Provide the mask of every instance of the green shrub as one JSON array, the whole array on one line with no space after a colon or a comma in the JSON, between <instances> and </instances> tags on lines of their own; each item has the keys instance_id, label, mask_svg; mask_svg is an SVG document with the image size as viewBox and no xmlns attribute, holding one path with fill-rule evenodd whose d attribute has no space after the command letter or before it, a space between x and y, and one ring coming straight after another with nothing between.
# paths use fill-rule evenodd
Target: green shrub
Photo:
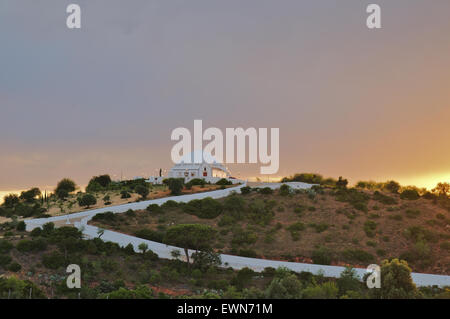
<instances>
[{"instance_id":1,"label":"green shrub","mask_svg":"<svg viewBox=\"0 0 450 319\"><path fill-rule=\"evenodd\" d=\"M223 178L216 182L216 185L224 185L224 186L228 185L232 185L232 182L225 178Z\"/></svg>"},{"instance_id":2,"label":"green shrub","mask_svg":"<svg viewBox=\"0 0 450 319\"><path fill-rule=\"evenodd\" d=\"M269 194L273 194L273 189L269 187L263 187L265 188L261 188L259 191L260 194L269 195Z\"/></svg>"},{"instance_id":3,"label":"green shrub","mask_svg":"<svg viewBox=\"0 0 450 319\"><path fill-rule=\"evenodd\" d=\"M344 258L349 261L356 262L370 263L375 261L375 257L371 254L363 250L359 249L347 249L342 252L343 259Z\"/></svg>"},{"instance_id":4,"label":"green shrub","mask_svg":"<svg viewBox=\"0 0 450 319\"><path fill-rule=\"evenodd\" d=\"M26 225L24 221L21 221L17 223L16 228L17 231L25 231L26 227Z\"/></svg>"},{"instance_id":5,"label":"green shrub","mask_svg":"<svg viewBox=\"0 0 450 319\"><path fill-rule=\"evenodd\" d=\"M399 183L395 181L388 181L384 186L384 188L392 193L398 193L398 192L400 188L401 187Z\"/></svg>"},{"instance_id":6,"label":"green shrub","mask_svg":"<svg viewBox=\"0 0 450 319\"><path fill-rule=\"evenodd\" d=\"M223 210L222 204L218 201L210 197L202 199L196 199L189 202L183 206L183 212L194 215L200 218L211 219L215 218L221 214Z\"/></svg>"},{"instance_id":7,"label":"green shrub","mask_svg":"<svg viewBox=\"0 0 450 319\"><path fill-rule=\"evenodd\" d=\"M282 184L280 187L279 192L280 195L285 196L289 195L291 191L291 187L290 186L286 184Z\"/></svg>"},{"instance_id":8,"label":"green shrub","mask_svg":"<svg viewBox=\"0 0 450 319\"><path fill-rule=\"evenodd\" d=\"M419 210L415 210L409 209L405 211L407 217L410 218L415 218L419 216L421 212Z\"/></svg>"},{"instance_id":9,"label":"green shrub","mask_svg":"<svg viewBox=\"0 0 450 319\"><path fill-rule=\"evenodd\" d=\"M411 200L416 200L420 198L420 196L416 189L406 189L400 194L400 198L402 199Z\"/></svg>"},{"instance_id":10,"label":"green shrub","mask_svg":"<svg viewBox=\"0 0 450 319\"><path fill-rule=\"evenodd\" d=\"M409 239L415 242L425 241L428 242L437 242L439 238L439 236L431 231L421 226L410 226L405 230L404 235Z\"/></svg>"},{"instance_id":11,"label":"green shrub","mask_svg":"<svg viewBox=\"0 0 450 319\"><path fill-rule=\"evenodd\" d=\"M314 264L328 265L331 263L332 259L332 252L327 248L323 246L321 246L313 251L312 254L311 258L312 258Z\"/></svg>"},{"instance_id":12,"label":"green shrub","mask_svg":"<svg viewBox=\"0 0 450 319\"><path fill-rule=\"evenodd\" d=\"M47 248L47 244L46 240L42 238L37 238L39 239L31 240L20 240L16 246L16 249L20 251L21 252L30 252L43 251Z\"/></svg>"},{"instance_id":13,"label":"green shrub","mask_svg":"<svg viewBox=\"0 0 450 319\"><path fill-rule=\"evenodd\" d=\"M156 214L160 214L164 213L164 211L162 207L157 204L150 204L146 209L148 212Z\"/></svg>"},{"instance_id":14,"label":"green shrub","mask_svg":"<svg viewBox=\"0 0 450 319\"><path fill-rule=\"evenodd\" d=\"M131 195L128 191L124 190L123 189L120 193L121 197L121 199L126 199L131 197Z\"/></svg>"},{"instance_id":15,"label":"green shrub","mask_svg":"<svg viewBox=\"0 0 450 319\"><path fill-rule=\"evenodd\" d=\"M322 222L318 224L314 223L309 223L311 224L307 225L313 228L314 228L317 233L320 233L328 229L329 227L330 226L326 223Z\"/></svg>"},{"instance_id":16,"label":"green shrub","mask_svg":"<svg viewBox=\"0 0 450 319\"><path fill-rule=\"evenodd\" d=\"M397 204L397 200L389 196L385 195L378 191L375 191L373 195L373 199L382 203L386 205L393 205Z\"/></svg>"},{"instance_id":17,"label":"green shrub","mask_svg":"<svg viewBox=\"0 0 450 319\"><path fill-rule=\"evenodd\" d=\"M134 235L137 237L153 241L159 242L163 242L163 241L165 234L164 232L160 232L145 228L146 229L141 229L135 232Z\"/></svg>"},{"instance_id":18,"label":"green shrub","mask_svg":"<svg viewBox=\"0 0 450 319\"><path fill-rule=\"evenodd\" d=\"M78 202L79 206L84 206L87 208L89 208L91 206L96 204L97 202L97 200L95 196L89 193L88 193L86 194L85 194L80 197L78 197Z\"/></svg>"},{"instance_id":19,"label":"green shrub","mask_svg":"<svg viewBox=\"0 0 450 319\"><path fill-rule=\"evenodd\" d=\"M257 241L258 237L256 233L248 230L244 230L240 229L236 231L233 233L232 244L238 246L245 245L249 245L253 244Z\"/></svg>"},{"instance_id":20,"label":"green shrub","mask_svg":"<svg viewBox=\"0 0 450 319\"><path fill-rule=\"evenodd\" d=\"M375 232L377 225L377 223L373 221L369 220L364 223L364 231L368 237L373 237L375 236Z\"/></svg>"},{"instance_id":21,"label":"green shrub","mask_svg":"<svg viewBox=\"0 0 450 319\"><path fill-rule=\"evenodd\" d=\"M251 187L247 186L243 186L245 187L240 188L241 194L245 195L250 193L251 191Z\"/></svg>"},{"instance_id":22,"label":"green shrub","mask_svg":"<svg viewBox=\"0 0 450 319\"><path fill-rule=\"evenodd\" d=\"M368 241L367 240L366 245L372 247L376 247L377 245L378 244L374 241Z\"/></svg>"},{"instance_id":23,"label":"green shrub","mask_svg":"<svg viewBox=\"0 0 450 319\"><path fill-rule=\"evenodd\" d=\"M257 256L257 254L254 250L250 249L240 249L238 253L239 256L252 258L256 258Z\"/></svg>"},{"instance_id":24,"label":"green shrub","mask_svg":"<svg viewBox=\"0 0 450 319\"><path fill-rule=\"evenodd\" d=\"M440 244L440 248L443 250L445 250L450 251L450 243L448 240L447 242L443 242Z\"/></svg>"},{"instance_id":25,"label":"green shrub","mask_svg":"<svg viewBox=\"0 0 450 319\"><path fill-rule=\"evenodd\" d=\"M22 268L22 267L19 263L15 262L11 262L13 263L9 264L8 269L9 271L16 272L20 271Z\"/></svg>"},{"instance_id":26,"label":"green shrub","mask_svg":"<svg viewBox=\"0 0 450 319\"><path fill-rule=\"evenodd\" d=\"M338 292L338 288L334 282L326 282L319 285L316 285L310 286L303 290L303 298L308 299L336 299L337 297Z\"/></svg>"},{"instance_id":27,"label":"green shrub","mask_svg":"<svg viewBox=\"0 0 450 319\"><path fill-rule=\"evenodd\" d=\"M377 249L376 252L377 255L381 257L385 256L386 255L386 251L382 249Z\"/></svg>"},{"instance_id":28,"label":"green shrub","mask_svg":"<svg viewBox=\"0 0 450 319\"><path fill-rule=\"evenodd\" d=\"M367 204L370 197L366 194L353 188L351 189L340 189L335 192L336 200L349 203L356 209L362 211L367 212Z\"/></svg>"},{"instance_id":29,"label":"green shrub","mask_svg":"<svg viewBox=\"0 0 450 319\"><path fill-rule=\"evenodd\" d=\"M0 255L0 267L6 268L9 265L12 260L12 259L9 255L1 254Z\"/></svg>"},{"instance_id":30,"label":"green shrub","mask_svg":"<svg viewBox=\"0 0 450 319\"><path fill-rule=\"evenodd\" d=\"M292 240L296 241L300 239L300 237L299 232L305 229L305 225L301 222L297 222L293 224L286 228L291 234Z\"/></svg>"},{"instance_id":31,"label":"green shrub","mask_svg":"<svg viewBox=\"0 0 450 319\"><path fill-rule=\"evenodd\" d=\"M42 260L42 264L46 267L50 269L59 269L57 268L62 267L66 265L65 259L63 255L57 252L54 252L50 254L43 255Z\"/></svg>"},{"instance_id":32,"label":"green shrub","mask_svg":"<svg viewBox=\"0 0 450 319\"><path fill-rule=\"evenodd\" d=\"M394 220L398 221L402 221L403 219L403 217L401 215L397 214L395 215L389 215L388 218Z\"/></svg>"},{"instance_id":33,"label":"green shrub","mask_svg":"<svg viewBox=\"0 0 450 319\"><path fill-rule=\"evenodd\" d=\"M8 253L13 247L13 246L9 241L0 239L0 253Z\"/></svg>"}]
</instances>

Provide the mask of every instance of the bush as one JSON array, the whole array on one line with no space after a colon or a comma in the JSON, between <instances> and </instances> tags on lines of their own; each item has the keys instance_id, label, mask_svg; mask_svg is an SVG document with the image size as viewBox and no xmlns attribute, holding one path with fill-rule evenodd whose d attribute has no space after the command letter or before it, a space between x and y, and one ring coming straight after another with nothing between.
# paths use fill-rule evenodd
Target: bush
<instances>
[{"instance_id":1,"label":"bush","mask_svg":"<svg viewBox=\"0 0 450 319\"><path fill-rule=\"evenodd\" d=\"M409 209L405 211L407 217L410 218L415 218L419 216L421 212L418 210L413 210Z\"/></svg>"},{"instance_id":2,"label":"bush","mask_svg":"<svg viewBox=\"0 0 450 319\"><path fill-rule=\"evenodd\" d=\"M359 249L347 249L342 252L342 256L347 260L349 261L356 262L370 263L375 261L375 257L371 254L363 250Z\"/></svg>"},{"instance_id":3,"label":"bush","mask_svg":"<svg viewBox=\"0 0 450 319\"><path fill-rule=\"evenodd\" d=\"M397 204L397 200L389 196L383 194L378 191L375 191L373 195L373 199L378 201L386 205L392 205Z\"/></svg>"},{"instance_id":4,"label":"bush","mask_svg":"<svg viewBox=\"0 0 450 319\"><path fill-rule=\"evenodd\" d=\"M287 228L288 231L290 231L292 238L295 241L299 240L300 237L299 232L305 229L305 225L301 222L297 222L293 224L292 224L288 227Z\"/></svg>"},{"instance_id":5,"label":"bush","mask_svg":"<svg viewBox=\"0 0 450 319\"><path fill-rule=\"evenodd\" d=\"M373 237L375 236L375 232L377 225L377 223L369 220L364 223L364 230L367 236L369 237Z\"/></svg>"},{"instance_id":6,"label":"bush","mask_svg":"<svg viewBox=\"0 0 450 319\"><path fill-rule=\"evenodd\" d=\"M21 270L22 268L22 267L19 263L15 262L13 262L8 266L8 270L13 272L17 272Z\"/></svg>"},{"instance_id":7,"label":"bush","mask_svg":"<svg viewBox=\"0 0 450 319\"><path fill-rule=\"evenodd\" d=\"M444 242L440 244L440 248L444 250L446 250L450 252L450 242L448 241L446 242Z\"/></svg>"},{"instance_id":8,"label":"bush","mask_svg":"<svg viewBox=\"0 0 450 319\"><path fill-rule=\"evenodd\" d=\"M137 231L133 234L137 237L153 241L159 242L163 242L163 241L165 234L166 233L150 230L152 229L142 229Z\"/></svg>"},{"instance_id":9,"label":"bush","mask_svg":"<svg viewBox=\"0 0 450 319\"><path fill-rule=\"evenodd\" d=\"M404 299L415 298L419 295L417 289L411 278L411 270L406 261L394 259L392 261L384 260L381 266L381 289L372 289L371 292L375 298L388 299Z\"/></svg>"},{"instance_id":10,"label":"bush","mask_svg":"<svg viewBox=\"0 0 450 319\"><path fill-rule=\"evenodd\" d=\"M61 267L65 266L65 259L63 255L57 252L53 252L53 253L45 255L43 255L42 260L42 264L46 267L50 269L57 269Z\"/></svg>"},{"instance_id":11,"label":"bush","mask_svg":"<svg viewBox=\"0 0 450 319\"><path fill-rule=\"evenodd\" d=\"M19 231L25 231L26 227L26 225L24 221L20 221L16 226L16 230Z\"/></svg>"},{"instance_id":12,"label":"bush","mask_svg":"<svg viewBox=\"0 0 450 319\"><path fill-rule=\"evenodd\" d=\"M332 260L332 252L327 248L323 246L321 246L313 251L311 256L314 264L329 265L331 265L330 264Z\"/></svg>"},{"instance_id":13,"label":"bush","mask_svg":"<svg viewBox=\"0 0 450 319\"><path fill-rule=\"evenodd\" d=\"M320 233L328 229L329 225L325 223L324 224L323 222L318 224L314 223L309 224L310 227L314 228L317 233Z\"/></svg>"},{"instance_id":14,"label":"bush","mask_svg":"<svg viewBox=\"0 0 450 319\"><path fill-rule=\"evenodd\" d=\"M179 207L179 203L175 202L177 201L171 200L169 200L167 201L160 206L163 209L173 209Z\"/></svg>"},{"instance_id":15,"label":"bush","mask_svg":"<svg viewBox=\"0 0 450 319\"><path fill-rule=\"evenodd\" d=\"M251 191L251 187L247 186L243 186L245 187L240 188L241 194L245 195L250 193Z\"/></svg>"},{"instance_id":16,"label":"bush","mask_svg":"<svg viewBox=\"0 0 450 319\"><path fill-rule=\"evenodd\" d=\"M222 204L218 201L210 197L205 198L193 200L189 202L183 207L183 212L194 215L200 218L211 219L215 218L221 214L223 209Z\"/></svg>"},{"instance_id":17,"label":"bush","mask_svg":"<svg viewBox=\"0 0 450 319\"><path fill-rule=\"evenodd\" d=\"M325 282L324 284L311 286L303 290L303 298L308 299L333 299L337 298L338 290L338 288L334 282Z\"/></svg>"},{"instance_id":18,"label":"bush","mask_svg":"<svg viewBox=\"0 0 450 319\"><path fill-rule=\"evenodd\" d=\"M223 178L216 182L216 185L224 185L224 186L228 185L232 185L232 182L225 178Z\"/></svg>"},{"instance_id":19,"label":"bush","mask_svg":"<svg viewBox=\"0 0 450 319\"><path fill-rule=\"evenodd\" d=\"M76 187L76 186L75 182L70 179L66 178L65 178L61 180L57 185L55 192L58 198L63 199L65 199L71 192L75 191Z\"/></svg>"},{"instance_id":20,"label":"bush","mask_svg":"<svg viewBox=\"0 0 450 319\"><path fill-rule=\"evenodd\" d=\"M369 199L368 195L353 188L351 189L339 189L335 192L336 200L350 203L355 209L367 212L367 204Z\"/></svg>"},{"instance_id":21,"label":"bush","mask_svg":"<svg viewBox=\"0 0 450 319\"><path fill-rule=\"evenodd\" d=\"M0 253L8 253L13 247L13 245L8 241L0 239Z\"/></svg>"},{"instance_id":22,"label":"bush","mask_svg":"<svg viewBox=\"0 0 450 319\"><path fill-rule=\"evenodd\" d=\"M121 194L121 199L126 199L131 197L131 195L128 191L124 190L122 190L120 194Z\"/></svg>"},{"instance_id":23,"label":"bush","mask_svg":"<svg viewBox=\"0 0 450 319\"><path fill-rule=\"evenodd\" d=\"M232 244L237 246L254 244L257 240L258 238L257 234L253 232L248 230L243 230L241 229L236 231L233 235L232 242Z\"/></svg>"},{"instance_id":24,"label":"bush","mask_svg":"<svg viewBox=\"0 0 450 319\"><path fill-rule=\"evenodd\" d=\"M420 196L416 189L406 189L400 194L400 198L402 199L411 200L416 200L420 198Z\"/></svg>"},{"instance_id":25,"label":"bush","mask_svg":"<svg viewBox=\"0 0 450 319\"><path fill-rule=\"evenodd\" d=\"M248 216L249 220L256 224L263 225L268 225L272 220L274 216L274 214L272 210L274 204L269 202L265 203L264 201L260 200L256 200L249 205Z\"/></svg>"},{"instance_id":26,"label":"bush","mask_svg":"<svg viewBox=\"0 0 450 319\"><path fill-rule=\"evenodd\" d=\"M148 212L156 214L160 214L164 213L164 209L163 211L162 207L157 204L150 204L146 209Z\"/></svg>"},{"instance_id":27,"label":"bush","mask_svg":"<svg viewBox=\"0 0 450 319\"><path fill-rule=\"evenodd\" d=\"M259 189L259 193L261 194L268 195L273 194L273 189L269 187L266 187Z\"/></svg>"},{"instance_id":28,"label":"bush","mask_svg":"<svg viewBox=\"0 0 450 319\"><path fill-rule=\"evenodd\" d=\"M238 289L242 289L244 286L250 282L255 274L255 273L252 269L245 267L237 272L236 276L233 279L231 283L237 287Z\"/></svg>"},{"instance_id":29,"label":"bush","mask_svg":"<svg viewBox=\"0 0 450 319\"><path fill-rule=\"evenodd\" d=\"M289 195L291 191L291 187L290 186L286 184L282 184L280 187L279 192L280 195L285 196Z\"/></svg>"},{"instance_id":30,"label":"bush","mask_svg":"<svg viewBox=\"0 0 450 319\"><path fill-rule=\"evenodd\" d=\"M91 205L95 205L97 202L96 197L93 195L89 193L87 193L78 198L78 202L79 206L86 206L88 209Z\"/></svg>"},{"instance_id":31,"label":"bush","mask_svg":"<svg viewBox=\"0 0 450 319\"><path fill-rule=\"evenodd\" d=\"M143 185L137 185L135 188L135 192L141 196L144 199L148 196L149 192L149 188L147 186Z\"/></svg>"},{"instance_id":32,"label":"bush","mask_svg":"<svg viewBox=\"0 0 450 319\"><path fill-rule=\"evenodd\" d=\"M30 252L43 251L47 248L47 244L46 240L42 238L39 238L35 240L20 240L15 248L21 252Z\"/></svg>"},{"instance_id":33,"label":"bush","mask_svg":"<svg viewBox=\"0 0 450 319\"><path fill-rule=\"evenodd\" d=\"M340 277L337 280L337 284L339 292L339 295L343 295L347 293L349 291L357 291L361 290L361 283L359 279L359 277L354 269L350 267L348 267L341 273Z\"/></svg>"},{"instance_id":34,"label":"bush","mask_svg":"<svg viewBox=\"0 0 450 319\"><path fill-rule=\"evenodd\" d=\"M431 242L435 242L438 240L439 236L421 226L410 226L405 230L404 235L409 239L415 242L424 241Z\"/></svg>"},{"instance_id":35,"label":"bush","mask_svg":"<svg viewBox=\"0 0 450 319\"><path fill-rule=\"evenodd\" d=\"M183 189L184 185L184 178L169 178L164 180L163 179L163 183L168 186L169 190L170 190L172 195L180 195Z\"/></svg>"},{"instance_id":36,"label":"bush","mask_svg":"<svg viewBox=\"0 0 450 319\"><path fill-rule=\"evenodd\" d=\"M12 260L12 258L8 255L0 254L0 267L6 268L9 265Z\"/></svg>"},{"instance_id":37,"label":"bush","mask_svg":"<svg viewBox=\"0 0 450 319\"><path fill-rule=\"evenodd\" d=\"M400 188L401 187L399 183L395 181L388 181L384 186L385 189L392 193L393 193L397 194Z\"/></svg>"}]
</instances>

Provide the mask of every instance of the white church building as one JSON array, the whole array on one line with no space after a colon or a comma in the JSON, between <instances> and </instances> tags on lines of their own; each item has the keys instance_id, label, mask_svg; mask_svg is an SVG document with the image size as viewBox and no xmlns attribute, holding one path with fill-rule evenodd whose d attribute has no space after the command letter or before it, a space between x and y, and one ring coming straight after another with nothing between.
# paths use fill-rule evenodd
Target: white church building
<instances>
[{"instance_id":1,"label":"white church building","mask_svg":"<svg viewBox=\"0 0 450 319\"><path fill-rule=\"evenodd\" d=\"M226 178L234 184L244 182L238 179L232 178L230 173L226 167L222 164L217 162L210 154L204 153L201 151L194 151L189 155L185 156L169 170L167 177L158 176L158 177L153 176L149 178L148 182L160 185L165 178L184 178L185 183L186 183L193 179L204 179L206 182L215 183L221 179Z\"/></svg>"}]
</instances>

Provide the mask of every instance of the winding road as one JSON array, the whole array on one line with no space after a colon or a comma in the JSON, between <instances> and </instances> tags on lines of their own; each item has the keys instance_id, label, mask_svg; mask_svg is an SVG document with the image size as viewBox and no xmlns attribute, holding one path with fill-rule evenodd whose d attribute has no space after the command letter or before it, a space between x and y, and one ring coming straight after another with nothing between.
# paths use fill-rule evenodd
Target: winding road
<instances>
[{"instance_id":1,"label":"winding road","mask_svg":"<svg viewBox=\"0 0 450 319\"><path fill-rule=\"evenodd\" d=\"M99 227L86 224L92 217L98 214L107 212L122 213L130 209L135 210L145 209L149 204L156 204L160 205L170 200L178 202L186 202L196 199L202 199L207 197L218 198L226 197L232 192L238 192L247 184L243 184L235 187L207 192L185 195L168 197L95 209L67 215L44 218L25 220L27 232L37 227L42 227L45 223L52 222L59 226L72 224L80 230L86 238L93 238L98 237ZM244 257L224 254L220 254L223 267L231 267L234 269L240 269L247 267L259 272L268 267L278 268L279 267L285 267L296 272L308 271L314 274L322 273L325 277L333 277L337 278L345 269L344 267L280 261ZM105 230L101 238L104 241L108 241L116 243L123 247L131 243L137 253L139 244L146 243L150 249L161 258L169 259L173 258L171 253L174 249L183 252L182 248L171 246L108 230ZM419 286L450 286L450 276L419 273L412 273L412 280ZM292 182L287 184L296 189L309 189L313 185L304 183ZM361 279L366 273L366 269L360 268L354 268ZM265 186L273 188L278 188L281 184L267 183ZM189 250L189 255L195 251Z\"/></svg>"}]
</instances>

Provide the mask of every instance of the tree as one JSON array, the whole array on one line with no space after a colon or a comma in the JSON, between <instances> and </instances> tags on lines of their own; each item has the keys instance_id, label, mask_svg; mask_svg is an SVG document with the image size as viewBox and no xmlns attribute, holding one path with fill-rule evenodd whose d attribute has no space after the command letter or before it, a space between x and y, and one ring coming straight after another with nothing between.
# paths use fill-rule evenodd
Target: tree
<instances>
[{"instance_id":1,"label":"tree","mask_svg":"<svg viewBox=\"0 0 450 319\"><path fill-rule=\"evenodd\" d=\"M211 248L208 250L196 252L192 254L193 264L194 266L202 271L206 271L212 266L220 266L221 264L221 259L219 254L214 252ZM179 255L179 251L180 250L174 250L177 251ZM176 258L177 260L179 256Z\"/></svg>"},{"instance_id":2,"label":"tree","mask_svg":"<svg viewBox=\"0 0 450 319\"><path fill-rule=\"evenodd\" d=\"M90 184L91 182L96 183L98 183L101 187L105 188L109 186L110 185L112 181L109 175L107 174L103 174L105 175L101 175L92 177L89 183Z\"/></svg>"},{"instance_id":3,"label":"tree","mask_svg":"<svg viewBox=\"0 0 450 319\"><path fill-rule=\"evenodd\" d=\"M401 186L400 185L398 182L392 180L387 182L386 183L384 187L386 189L392 193L393 193L397 194L399 191Z\"/></svg>"},{"instance_id":4,"label":"tree","mask_svg":"<svg viewBox=\"0 0 450 319\"><path fill-rule=\"evenodd\" d=\"M279 192L280 195L285 196L289 195L291 191L291 190L290 186L286 184L282 184L280 187Z\"/></svg>"},{"instance_id":5,"label":"tree","mask_svg":"<svg viewBox=\"0 0 450 319\"><path fill-rule=\"evenodd\" d=\"M121 193L121 199L123 199L130 198L131 196L128 191L124 190L122 190Z\"/></svg>"},{"instance_id":6,"label":"tree","mask_svg":"<svg viewBox=\"0 0 450 319\"><path fill-rule=\"evenodd\" d=\"M57 185L55 192L58 198L63 199L67 198L70 193L76 190L76 186L75 182L68 178L63 178Z\"/></svg>"},{"instance_id":7,"label":"tree","mask_svg":"<svg viewBox=\"0 0 450 319\"><path fill-rule=\"evenodd\" d=\"M435 194L436 193L441 196L447 196L450 192L450 184L445 182L446 183L438 183L434 189L432 190Z\"/></svg>"},{"instance_id":8,"label":"tree","mask_svg":"<svg viewBox=\"0 0 450 319\"><path fill-rule=\"evenodd\" d=\"M337 280L337 284L339 292L339 295L345 295L347 292L352 291L356 292L360 290L361 290L361 282L359 278L359 277L354 269L350 267L346 267L346 269L342 272L340 276Z\"/></svg>"},{"instance_id":9,"label":"tree","mask_svg":"<svg viewBox=\"0 0 450 319\"><path fill-rule=\"evenodd\" d=\"M274 278L267 288L265 292L265 297L273 299L296 299L301 297L302 287L301 283L295 274L286 273L285 276L281 277L278 276Z\"/></svg>"},{"instance_id":10,"label":"tree","mask_svg":"<svg viewBox=\"0 0 450 319\"><path fill-rule=\"evenodd\" d=\"M16 226L16 230L19 231L25 231L26 227L26 225L24 221L20 221Z\"/></svg>"},{"instance_id":11,"label":"tree","mask_svg":"<svg viewBox=\"0 0 450 319\"><path fill-rule=\"evenodd\" d=\"M9 194L5 196L4 197L4 205L11 208L18 204L20 200L19 201L19 197L15 194Z\"/></svg>"},{"instance_id":12,"label":"tree","mask_svg":"<svg viewBox=\"0 0 450 319\"><path fill-rule=\"evenodd\" d=\"M32 203L37 197L41 195L41 193L40 189L35 187L27 191L23 191L20 196L20 200L21 199L29 203Z\"/></svg>"},{"instance_id":13,"label":"tree","mask_svg":"<svg viewBox=\"0 0 450 319\"><path fill-rule=\"evenodd\" d=\"M143 185L138 185L137 187L136 185L135 192L138 194L144 199L148 196L149 192L149 191L148 187L147 187Z\"/></svg>"},{"instance_id":14,"label":"tree","mask_svg":"<svg viewBox=\"0 0 450 319\"><path fill-rule=\"evenodd\" d=\"M138 247L139 250L142 251L143 254L145 254L148 249L148 245L145 243L143 242L139 244Z\"/></svg>"},{"instance_id":15,"label":"tree","mask_svg":"<svg viewBox=\"0 0 450 319\"><path fill-rule=\"evenodd\" d=\"M409 299L418 297L419 293L416 286L412 280L411 273L411 269L405 260L393 259L390 261L384 260L381 266L381 288L377 289L372 289L371 292L374 297L384 299Z\"/></svg>"},{"instance_id":16,"label":"tree","mask_svg":"<svg viewBox=\"0 0 450 319\"><path fill-rule=\"evenodd\" d=\"M178 225L172 226L167 230L164 240L165 244L174 245L183 248L185 252L188 265L189 267L190 261L189 256L188 249L201 250L206 250L210 249L212 243L214 238L215 230L209 226L205 225L197 224L182 224Z\"/></svg>"},{"instance_id":17,"label":"tree","mask_svg":"<svg viewBox=\"0 0 450 319\"><path fill-rule=\"evenodd\" d=\"M348 180L347 179L343 179L342 176L339 176L339 178L337 182L336 183L336 187L339 188L344 189L346 188L348 184Z\"/></svg>"},{"instance_id":18,"label":"tree","mask_svg":"<svg viewBox=\"0 0 450 319\"><path fill-rule=\"evenodd\" d=\"M172 195L180 195L184 185L184 179L180 178L170 178L164 180L163 183L166 184L171 192Z\"/></svg>"},{"instance_id":19,"label":"tree","mask_svg":"<svg viewBox=\"0 0 450 319\"><path fill-rule=\"evenodd\" d=\"M95 205L97 202L96 198L94 195L87 193L78 198L79 207L80 206L86 206L86 208L88 208L92 205Z\"/></svg>"},{"instance_id":20,"label":"tree","mask_svg":"<svg viewBox=\"0 0 450 319\"><path fill-rule=\"evenodd\" d=\"M400 194L400 198L403 199L412 200L416 200L420 198L420 196L417 190L415 189L406 189Z\"/></svg>"}]
</instances>

